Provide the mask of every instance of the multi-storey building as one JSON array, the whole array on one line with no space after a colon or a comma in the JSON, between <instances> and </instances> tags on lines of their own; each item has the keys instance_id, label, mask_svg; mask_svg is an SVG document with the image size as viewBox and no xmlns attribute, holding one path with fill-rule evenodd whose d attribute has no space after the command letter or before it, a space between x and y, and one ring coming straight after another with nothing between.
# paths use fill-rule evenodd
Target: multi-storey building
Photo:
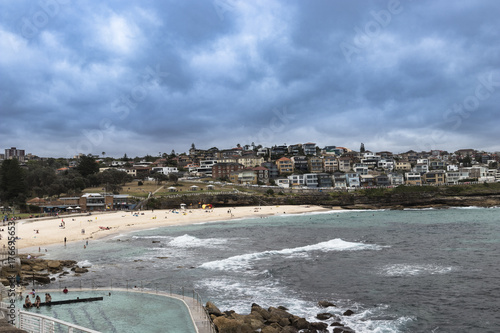
<instances>
[{"instance_id":1,"label":"multi-storey building","mask_svg":"<svg viewBox=\"0 0 500 333\"><path fill-rule=\"evenodd\" d=\"M347 181L346 176L344 173L340 172L334 172L333 177L334 183L334 187L337 188L346 188L347 186Z\"/></svg>"},{"instance_id":2,"label":"multi-storey building","mask_svg":"<svg viewBox=\"0 0 500 333\"><path fill-rule=\"evenodd\" d=\"M405 173L406 184L409 185L422 185L422 181L420 173L415 173L411 172L409 173Z\"/></svg>"},{"instance_id":3,"label":"multi-storey building","mask_svg":"<svg viewBox=\"0 0 500 333\"><path fill-rule=\"evenodd\" d=\"M177 173L178 171L177 167L153 167L151 171L154 172L159 173L165 175L167 175L171 173Z\"/></svg>"},{"instance_id":4,"label":"multi-storey building","mask_svg":"<svg viewBox=\"0 0 500 333\"><path fill-rule=\"evenodd\" d=\"M279 172L277 167L275 163L271 162L265 162L260 165L264 167L268 170L270 180L271 179L275 179L279 177Z\"/></svg>"},{"instance_id":5,"label":"multi-storey building","mask_svg":"<svg viewBox=\"0 0 500 333\"><path fill-rule=\"evenodd\" d=\"M250 168L254 167L259 166L264 162L264 158L260 156L256 156L248 155L245 156L237 157L236 162L241 164L246 168Z\"/></svg>"},{"instance_id":6,"label":"multi-storey building","mask_svg":"<svg viewBox=\"0 0 500 333\"><path fill-rule=\"evenodd\" d=\"M339 171L346 172L350 171L351 169L351 159L348 157L341 157L338 159L339 167Z\"/></svg>"},{"instance_id":7,"label":"multi-storey building","mask_svg":"<svg viewBox=\"0 0 500 333\"><path fill-rule=\"evenodd\" d=\"M307 157L305 156L292 156L291 159L293 163L294 167L295 170L299 172L305 173L309 171L309 167Z\"/></svg>"},{"instance_id":8,"label":"multi-storey building","mask_svg":"<svg viewBox=\"0 0 500 333\"><path fill-rule=\"evenodd\" d=\"M331 174L325 173L319 173L317 174L318 182L318 187L325 188L332 188L333 186L333 178Z\"/></svg>"},{"instance_id":9,"label":"multi-storey building","mask_svg":"<svg viewBox=\"0 0 500 333\"><path fill-rule=\"evenodd\" d=\"M349 187L360 187L360 177L358 173L346 173L345 175L348 188Z\"/></svg>"},{"instance_id":10,"label":"multi-storey building","mask_svg":"<svg viewBox=\"0 0 500 333\"><path fill-rule=\"evenodd\" d=\"M332 173L339 170L337 157L333 156L324 156L323 161L323 167L325 172L329 172Z\"/></svg>"},{"instance_id":11,"label":"multi-storey building","mask_svg":"<svg viewBox=\"0 0 500 333\"><path fill-rule=\"evenodd\" d=\"M395 170L410 171L411 169L411 163L407 161L397 161L395 166Z\"/></svg>"},{"instance_id":12,"label":"multi-storey building","mask_svg":"<svg viewBox=\"0 0 500 333\"><path fill-rule=\"evenodd\" d=\"M294 169L294 166L292 160L286 157L282 157L276 161L277 169L278 167L279 174L290 173L292 173Z\"/></svg>"},{"instance_id":13,"label":"multi-storey building","mask_svg":"<svg viewBox=\"0 0 500 333\"><path fill-rule=\"evenodd\" d=\"M315 156L308 158L308 165L309 171L313 173L317 173L324 172L323 167L323 162L322 158Z\"/></svg>"},{"instance_id":14,"label":"multi-storey building","mask_svg":"<svg viewBox=\"0 0 500 333\"><path fill-rule=\"evenodd\" d=\"M434 171L430 171L424 174L422 178L422 182L423 184L436 185L444 184L446 175L444 171L445 170L436 170Z\"/></svg>"},{"instance_id":15,"label":"multi-storey building","mask_svg":"<svg viewBox=\"0 0 500 333\"><path fill-rule=\"evenodd\" d=\"M212 166L212 178L217 179L225 178L229 178L229 175L233 172L241 170L244 168L242 164L236 163L216 163L216 164Z\"/></svg>"},{"instance_id":16,"label":"multi-storey building","mask_svg":"<svg viewBox=\"0 0 500 333\"><path fill-rule=\"evenodd\" d=\"M21 162L24 162L25 160L25 150L20 150L15 147L11 147L10 149L5 149L4 159L11 159L15 158Z\"/></svg>"},{"instance_id":17,"label":"multi-storey building","mask_svg":"<svg viewBox=\"0 0 500 333\"><path fill-rule=\"evenodd\" d=\"M469 173L464 171L448 171L446 174L446 183L451 184L456 184L460 182L462 180L468 179L469 177Z\"/></svg>"},{"instance_id":18,"label":"multi-storey building","mask_svg":"<svg viewBox=\"0 0 500 333\"><path fill-rule=\"evenodd\" d=\"M302 145L302 146L304 153L306 156L311 155L316 155L316 144L314 143L306 143Z\"/></svg>"},{"instance_id":19,"label":"multi-storey building","mask_svg":"<svg viewBox=\"0 0 500 333\"><path fill-rule=\"evenodd\" d=\"M269 183L269 170L266 168L262 166L258 167L251 169L256 173L257 181L262 183L267 184Z\"/></svg>"}]
</instances>

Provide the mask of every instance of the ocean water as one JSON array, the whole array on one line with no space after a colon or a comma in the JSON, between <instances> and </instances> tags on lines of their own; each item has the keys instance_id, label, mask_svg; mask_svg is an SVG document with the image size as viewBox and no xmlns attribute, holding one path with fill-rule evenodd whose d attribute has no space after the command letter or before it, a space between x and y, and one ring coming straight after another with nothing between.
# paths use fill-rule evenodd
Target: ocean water
<instances>
[{"instance_id":1,"label":"ocean water","mask_svg":"<svg viewBox=\"0 0 500 333\"><path fill-rule=\"evenodd\" d=\"M74 259L91 266L90 272L78 277L70 275L52 284L57 288L64 284L90 286L124 285L136 285L168 291L171 285L198 290L204 301L211 300L222 310L232 309L240 313L249 313L251 304L256 303L264 307L284 305L293 313L314 321L315 314L327 311L338 315L343 323L359 332L500 332L500 208L465 208L392 211L335 211L319 214L289 215L152 229L89 242L87 249L83 249L83 242L48 248L47 258ZM316 303L325 299L336 304L336 308L320 309ZM353 316L341 316L348 309L355 311Z\"/></svg>"}]
</instances>

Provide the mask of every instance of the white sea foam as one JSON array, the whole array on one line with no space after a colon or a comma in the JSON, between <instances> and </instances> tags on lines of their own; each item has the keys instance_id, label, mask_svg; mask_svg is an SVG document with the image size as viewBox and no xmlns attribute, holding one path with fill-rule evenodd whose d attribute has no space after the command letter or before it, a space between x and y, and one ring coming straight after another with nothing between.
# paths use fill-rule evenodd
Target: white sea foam
<instances>
[{"instance_id":1,"label":"white sea foam","mask_svg":"<svg viewBox=\"0 0 500 333\"><path fill-rule=\"evenodd\" d=\"M132 239L172 239L172 237L170 236L132 236Z\"/></svg>"},{"instance_id":2,"label":"white sea foam","mask_svg":"<svg viewBox=\"0 0 500 333\"><path fill-rule=\"evenodd\" d=\"M349 242L337 238L328 241L296 248L288 248L281 250L272 250L239 255L220 260L208 262L201 265L202 268L217 270L236 270L249 268L252 261L258 260L278 255L291 257L292 256L300 256L308 253L314 251L328 252L333 251L345 251L368 250L379 250L383 248L382 246L362 243Z\"/></svg>"},{"instance_id":3,"label":"white sea foam","mask_svg":"<svg viewBox=\"0 0 500 333\"><path fill-rule=\"evenodd\" d=\"M186 234L185 235L176 237L167 244L174 247L184 248L201 247L217 247L223 245L227 243L227 239L216 238L212 238L202 239Z\"/></svg>"},{"instance_id":4,"label":"white sea foam","mask_svg":"<svg viewBox=\"0 0 500 333\"><path fill-rule=\"evenodd\" d=\"M211 290L215 295L219 295L220 299L215 299L216 303L220 306L221 310L233 310L241 314L250 313L250 304L255 303L265 308L272 306L282 305L288 307L291 313L303 316L307 314L303 311L315 305L313 303L303 301L292 291L288 290L279 284L279 282L272 279L266 279L252 280L250 285L244 278L238 277L219 277L201 280L197 283L196 288L207 289Z\"/></svg>"},{"instance_id":5,"label":"white sea foam","mask_svg":"<svg viewBox=\"0 0 500 333\"><path fill-rule=\"evenodd\" d=\"M89 261L88 260L85 260L77 262L77 265L80 267L84 268L88 268L92 267L93 264Z\"/></svg>"},{"instance_id":6,"label":"white sea foam","mask_svg":"<svg viewBox=\"0 0 500 333\"><path fill-rule=\"evenodd\" d=\"M365 333L394 333L401 332L407 324L413 320L410 316L404 316L395 318L379 319L373 319L382 314L383 318L387 310L388 306L378 306L378 307L360 310L355 310L353 315L349 316L343 316L342 321L345 325L351 328L356 332Z\"/></svg>"},{"instance_id":7,"label":"white sea foam","mask_svg":"<svg viewBox=\"0 0 500 333\"><path fill-rule=\"evenodd\" d=\"M311 322L317 322L316 314L326 311L322 308L319 308L315 302L303 300L292 291L288 290L272 279L252 280L251 285L243 279L234 277L219 277L201 280L195 287L210 290L216 295L220 295L220 299L214 299L222 311L233 310L241 314L249 313L251 303L255 303L265 308L272 306L282 305L288 308L290 313L302 317ZM373 308L365 309L358 308L357 304L351 304L350 308L356 313L350 317L341 315L347 308L338 307L328 308L329 312L341 318L341 322L358 332L365 333L392 333L401 332L407 323L413 320L409 317L393 317L387 315L389 306L385 305L380 305ZM333 318L322 322L330 324L337 319ZM331 333L334 327L329 327Z\"/></svg>"},{"instance_id":8,"label":"white sea foam","mask_svg":"<svg viewBox=\"0 0 500 333\"><path fill-rule=\"evenodd\" d=\"M344 214L362 212L379 212L386 211L386 209L375 209L371 210L363 209L350 209L348 210L344 209L338 210L320 211L306 212L302 213L286 214L275 215L278 217L291 217L295 216L314 215L327 215L340 214Z\"/></svg>"},{"instance_id":9,"label":"white sea foam","mask_svg":"<svg viewBox=\"0 0 500 333\"><path fill-rule=\"evenodd\" d=\"M380 274L387 276L413 276L426 275L445 274L451 272L457 268L450 266L443 266L431 264L394 264L385 266L381 270Z\"/></svg>"},{"instance_id":10,"label":"white sea foam","mask_svg":"<svg viewBox=\"0 0 500 333\"><path fill-rule=\"evenodd\" d=\"M465 207L450 207L453 209L467 210L476 209L483 209L483 207L475 206L469 206Z\"/></svg>"}]
</instances>

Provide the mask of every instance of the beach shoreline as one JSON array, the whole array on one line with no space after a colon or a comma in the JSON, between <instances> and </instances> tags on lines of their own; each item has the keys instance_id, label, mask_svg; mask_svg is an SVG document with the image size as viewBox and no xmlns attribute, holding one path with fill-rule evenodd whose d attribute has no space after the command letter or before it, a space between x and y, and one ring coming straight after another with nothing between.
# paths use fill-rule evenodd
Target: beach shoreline
<instances>
[{"instance_id":1,"label":"beach shoreline","mask_svg":"<svg viewBox=\"0 0 500 333\"><path fill-rule=\"evenodd\" d=\"M18 238L16 245L19 250L37 248L41 249L49 245L60 244L99 239L130 232L170 226L186 225L253 218L263 218L274 215L295 214L336 211L340 207L325 208L321 206L307 205L285 205L281 206L242 206L214 208L210 210L198 209L173 210L123 211L119 211L102 214L95 214L82 216L81 214L59 216L49 219L39 219L19 220L16 224L16 234ZM7 228L2 231L2 239L8 239ZM63 224L64 228L59 225Z\"/></svg>"}]
</instances>

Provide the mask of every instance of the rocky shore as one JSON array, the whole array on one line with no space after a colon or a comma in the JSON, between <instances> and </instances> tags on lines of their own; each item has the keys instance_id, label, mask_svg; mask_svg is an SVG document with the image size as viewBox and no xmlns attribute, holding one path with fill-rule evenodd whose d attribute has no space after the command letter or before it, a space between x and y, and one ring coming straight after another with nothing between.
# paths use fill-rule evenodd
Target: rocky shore
<instances>
[{"instance_id":1,"label":"rocky shore","mask_svg":"<svg viewBox=\"0 0 500 333\"><path fill-rule=\"evenodd\" d=\"M7 277L19 274L21 279L20 285L28 285L34 280L42 284L47 284L56 279L55 275L59 277L69 274L72 272L77 276L80 274L88 272L87 268L78 266L77 262L73 260L48 260L41 258L44 254L36 256L29 254L19 254L19 261L15 266L10 269L2 269L0 281L5 285L9 284Z\"/></svg>"},{"instance_id":2,"label":"rocky shore","mask_svg":"<svg viewBox=\"0 0 500 333\"><path fill-rule=\"evenodd\" d=\"M326 207L339 207L345 209L394 209L417 208L434 208L465 207L469 206L488 207L500 206L500 190L496 184L486 184L473 187L461 186L402 186L392 189L361 189L357 191L340 191L322 192L317 190L293 193L283 193L278 190L272 195L243 194L239 193L229 194L204 194L189 196L182 196L154 198L147 202L148 209L170 209L179 207L180 203L196 206L198 202L208 202L213 204L217 207L251 206L318 205Z\"/></svg>"},{"instance_id":3,"label":"rocky shore","mask_svg":"<svg viewBox=\"0 0 500 333\"><path fill-rule=\"evenodd\" d=\"M328 332L328 326L332 327L333 333L352 333L356 331L344 325L339 317L329 312L328 309L336 306L332 303L327 301L319 301L318 306L326 310L316 315L318 322L310 322L305 319L289 313L287 308L281 306L265 309L256 304L252 304L250 314L246 315L242 315L232 311L221 312L213 303L207 302L205 308L219 333L249 333L253 332L270 333L296 333L300 331L307 333ZM355 313L351 310L346 310L342 316L349 316ZM329 324L324 322L328 320Z\"/></svg>"}]
</instances>

